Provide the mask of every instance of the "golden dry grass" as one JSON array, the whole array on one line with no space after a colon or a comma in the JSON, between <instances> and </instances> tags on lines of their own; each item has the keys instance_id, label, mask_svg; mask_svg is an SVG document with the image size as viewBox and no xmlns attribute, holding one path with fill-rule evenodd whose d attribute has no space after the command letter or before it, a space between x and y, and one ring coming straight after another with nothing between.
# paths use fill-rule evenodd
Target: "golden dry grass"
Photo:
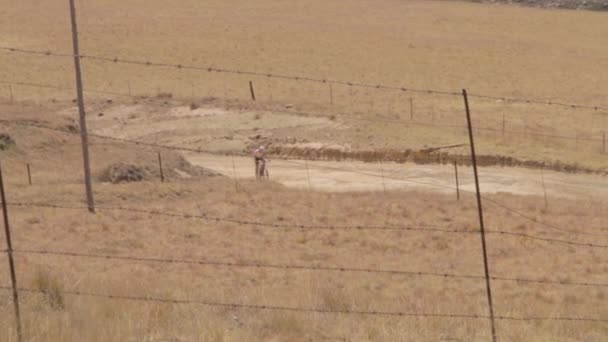
<instances>
[{"instance_id":1,"label":"golden dry grass","mask_svg":"<svg viewBox=\"0 0 608 342\"><path fill-rule=\"evenodd\" d=\"M275 0L181 1L178 6L161 1L95 1L78 2L83 53L158 61L262 71L425 88L456 90L466 86L472 92L605 104L603 90L607 85L608 24L603 13L554 11L450 2L378 0L285 2ZM130 262L16 254L20 285L45 290L45 295L21 294L27 341L332 341L489 340L488 322L484 320L291 313L120 301L59 295L60 291L77 289L100 293L345 310L373 310L486 315L487 311L483 281L381 274L280 270ZM102 210L94 216L81 211L10 207L15 249L41 249L216 261L341 266L482 275L479 236L423 232L271 230L257 227ZM298 224L439 226L457 229L477 228L475 204L470 196L457 203L452 196L409 192L331 194L292 190L273 184L267 186L245 181L238 188L226 178L196 178L186 181L173 178L165 185L154 180L126 185L94 184L98 205L143 208L244 219ZM350 129L292 132L294 136L337 143L352 143L355 148L404 148L458 143L465 139L464 131L353 120L385 118L409 120L409 95L335 86L333 107L325 85L254 79L259 103L248 105L247 77L88 62L83 62L86 88L147 95L171 93L180 98L219 97L223 106L259 112L282 112L286 103L298 110L324 113ZM18 148L1 154L10 201L83 204L78 137L10 125L8 129ZM491 273L496 276L606 283L606 251L491 234L488 238ZM563 286L493 281L497 314L509 316L607 317L606 287ZM504 113L510 130L528 130L596 138L608 128L605 113L552 107L515 105L476 100L472 104L477 126L499 127ZM15 3L1 0L0 40L6 45L69 52L71 47L66 3L25 0ZM588 144L510 135L505 143L500 135L480 134L480 153L493 153L539 160L555 159L597 168L608 167L597 142ZM545 209L541 197L492 196L534 218L572 229L607 233L606 199L551 200ZM535 321L531 322L499 321L497 330L502 341L604 341L608 335L607 323ZM1 53L0 76L3 80L72 86L71 60ZM44 120L60 127L68 123L59 114L67 105L47 101L71 99L72 92L14 87L17 106L2 106L3 119ZM485 210L489 228L607 245L608 238L558 233L490 206ZM412 94L417 122L463 124L461 99ZM156 151L99 142L91 147L95 174L113 162L132 162L155 169ZM15 341L8 293L0 293L0 340ZM34 187L26 186L24 163L33 164ZM167 169L176 166L178 156L166 154ZM8 284L8 272L0 272L0 284Z\"/></svg>"},{"instance_id":2,"label":"golden dry grass","mask_svg":"<svg viewBox=\"0 0 608 342\"><path fill-rule=\"evenodd\" d=\"M16 253L20 286L47 290L45 296L22 293L22 307L27 341L157 341L161 340L198 341L272 341L345 340L350 341L489 340L487 320L372 316L263 311L210 307L193 304L176 305L56 295L63 290L83 290L97 293L340 310L390 311L487 315L483 280L352 272L265 269L118 261ZM57 250L101 254L230 262L330 266L483 275L479 235L408 231L275 229L118 211L100 210L95 216L79 210L39 209L10 207L15 250ZM458 203L453 196L408 192L319 193L288 189L278 185L241 181L238 190L233 181L222 178L196 178L162 184L154 179L141 183L117 185L94 184L99 207L122 206L238 219L299 224L354 226L392 225L473 229L477 226L474 197L468 196ZM10 126L9 131L18 144L16 149L2 153L2 165L7 181L9 201L83 205L78 137L40 130ZM577 282L605 283L607 250L547 243L520 238L492 234L488 236L490 269L494 276ZM606 288L493 281L496 312L500 316L607 317ZM521 197L504 194L490 197L539 220L584 233L607 233L606 199L566 200L551 198L547 209L539 197ZM604 341L608 333L606 323L536 321L530 322L498 321L498 334L504 341ZM608 238L558 232L487 205L486 216L488 229L528 233L542 237L607 244ZM154 167L156 151L112 144L91 146L95 174L111 162L124 161ZM2 340L14 341L11 307L7 291L0 296ZM27 186L23 168L25 161L34 164L34 186ZM40 118L40 111L15 113L23 119ZM0 285L9 283L8 272L0 272ZM167 168L173 167L169 155ZM0 262L7 265L4 254Z\"/></svg>"},{"instance_id":3,"label":"golden dry grass","mask_svg":"<svg viewBox=\"0 0 608 342\"><path fill-rule=\"evenodd\" d=\"M168 6L163 1L98 1L78 3L83 53L125 58L269 72L412 87L458 91L465 86L471 92L605 105L603 90L607 85L608 26L605 13L549 10L439 1L309 1L299 4L275 0L251 1L206 1L204 7L198 1L181 1L179 6ZM461 98L392 92L334 86L334 105L330 107L328 85L261 78L254 78L258 100L268 108L277 110L276 104L293 104L295 108L333 116L339 113L362 133L351 132L341 139L360 146L411 148L464 142L464 130L413 125L399 125L376 122L352 122L349 117L409 119L409 98L414 100L416 122L464 125L464 116ZM517 133L480 132L479 147L481 153L513 156L522 159L561 161L599 169L608 167L602 153L602 133L608 131L608 112L545 106L517 105L472 99L475 125L502 129L502 115L506 115L506 129ZM85 88L136 94L153 95L163 92L179 97L209 97L248 100L248 76L232 75L86 61L84 65ZM28 48L69 52L71 47L67 6L61 3L27 0L3 8L0 36L5 44ZM0 58L2 80L47 83L70 87L73 83L71 60L67 58L46 58L2 52ZM15 86L14 97L20 99L72 98L72 92ZM530 131L572 137L568 140L529 136L521 133ZM576 141L575 137L596 139L592 141Z\"/></svg>"}]
</instances>

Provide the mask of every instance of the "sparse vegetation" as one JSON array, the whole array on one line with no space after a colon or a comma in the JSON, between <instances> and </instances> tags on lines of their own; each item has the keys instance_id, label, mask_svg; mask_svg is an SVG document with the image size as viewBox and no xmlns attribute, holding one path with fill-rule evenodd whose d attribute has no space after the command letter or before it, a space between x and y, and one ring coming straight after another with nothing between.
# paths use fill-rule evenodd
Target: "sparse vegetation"
<instances>
[{"instance_id":1,"label":"sparse vegetation","mask_svg":"<svg viewBox=\"0 0 608 342\"><path fill-rule=\"evenodd\" d=\"M9 134L4 133L0 133L0 151L7 150L15 145L15 143L14 141Z\"/></svg>"},{"instance_id":2,"label":"sparse vegetation","mask_svg":"<svg viewBox=\"0 0 608 342\"><path fill-rule=\"evenodd\" d=\"M33 288L40 291L44 299L44 303L52 309L57 310L63 310L65 307L65 300L62 292L63 288L59 282L49 271L45 271L39 270L33 280Z\"/></svg>"},{"instance_id":3,"label":"sparse vegetation","mask_svg":"<svg viewBox=\"0 0 608 342\"><path fill-rule=\"evenodd\" d=\"M98 179L99 181L104 182L115 183L113 184L124 182L136 182L143 181L146 176L146 171L142 168L136 165L126 164L122 163L118 163L109 166L99 174Z\"/></svg>"},{"instance_id":4,"label":"sparse vegetation","mask_svg":"<svg viewBox=\"0 0 608 342\"><path fill-rule=\"evenodd\" d=\"M298 170L301 181L294 187L219 176L209 169L238 171L231 153L247 150L247 168L251 167L250 147L263 143L276 153L325 158L337 163L350 157L374 163L407 156L422 163L430 154L418 151L441 145L465 144L450 156L438 154L433 163L466 162L466 136L462 129L434 125L463 125L462 98L334 85L331 106L326 84L256 77L257 102L252 103L243 75L179 70L85 60L86 89L125 92L148 96L137 101L87 94L87 112L105 114L88 116L91 133L224 153L198 155L198 168L171 149L162 152L169 181L161 185L156 176L158 150L145 145L131 145L90 136L92 165L98 213L52 208L9 207L15 250L49 250L179 260L206 260L211 264L152 262L15 253L19 283L40 293L20 292L25 341L272 341L485 341L490 339L487 319L395 316L270 310L269 306L309 308L322 310L487 315L481 253L475 197L464 191L459 202L452 193L406 190L371 191L369 177L354 191L330 193L308 190L303 170ZM456 91L465 86L478 93L603 105L608 84L606 18L599 13L537 10L528 8L420 0L290 1L265 1L185 0L170 6L166 1L126 2L96 0L79 4L83 54L308 76L318 78ZM608 167L597 140L587 141L608 128L599 112L475 99L472 106L475 127L501 127L503 114L511 134L476 131L482 164L576 165L595 170ZM77 134L6 124L20 149L1 155L9 202L83 205L81 153ZM608 232L607 195L579 174L585 198L565 198L551 194L546 208L541 194L525 196L499 192L482 196L518 210L520 216L484 201L487 229L582 243L606 244ZM513 235L488 233L489 268L492 276L557 281L605 283L607 249L555 243ZM496 315L519 317L608 317L607 287L492 280ZM23 0L3 7L0 31L8 46L70 51L65 5L54 1ZM71 91L23 86L16 90L13 105L1 99L2 119L48 125L77 133ZM605 322L500 320L498 333L501 341L605 341L608 334ZM61 85L73 83L70 59L0 53L2 80ZM0 341L15 341L10 294L0 290ZM103 294L199 301L195 304L163 303L63 294L71 290ZM342 267L389 271L382 272L236 267L237 263ZM150 213L102 209L121 207L186 214L199 217L161 216ZM382 165L386 178L402 176L405 165ZM26 185L24 163L36 165L35 185ZM497 172L517 172L519 187L533 187L520 170L505 167ZM582 139L561 139L526 136L530 130ZM280 227L236 224L242 220L275 223ZM358 229L307 229L300 226L362 227ZM367 172L367 164L349 164L352 172ZM10 284L8 272L0 271L0 285ZM441 274L470 274L471 278L448 278ZM362 229L384 225L408 229ZM382 122L397 115L404 123ZM129 166L116 173L108 165ZM274 160L271 171L285 166ZM551 226L565 227L575 232L558 231ZM346 170L335 183L346 182ZM472 233L449 233L435 228ZM267 306L259 311L246 305Z\"/></svg>"}]
</instances>

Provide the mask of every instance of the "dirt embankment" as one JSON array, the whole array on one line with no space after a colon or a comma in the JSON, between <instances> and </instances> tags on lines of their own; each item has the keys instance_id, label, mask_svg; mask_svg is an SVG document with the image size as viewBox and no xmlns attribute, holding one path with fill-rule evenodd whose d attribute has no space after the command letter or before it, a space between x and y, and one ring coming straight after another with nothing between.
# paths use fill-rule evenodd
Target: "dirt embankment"
<instances>
[{"instance_id":1,"label":"dirt embankment","mask_svg":"<svg viewBox=\"0 0 608 342\"><path fill-rule=\"evenodd\" d=\"M353 151L336 148L312 148L296 146L272 145L268 150L270 154L288 158L290 157L307 159L330 160L334 161L353 160L368 162L392 162L401 163L412 162L418 164L451 164L455 163L468 166L472 163L470 155L443 152L432 149L416 150L398 150L394 149L374 150L363 150ZM567 164L559 161L551 162L528 160L521 160L511 157L496 155L477 155L478 166L499 166L520 167L540 169L541 168L570 173L582 173L608 175L608 171L585 168L574 164Z\"/></svg>"},{"instance_id":2,"label":"dirt embankment","mask_svg":"<svg viewBox=\"0 0 608 342\"><path fill-rule=\"evenodd\" d=\"M517 4L536 7L549 8L571 9L584 10L604 11L608 11L608 1L604 0L468 0L472 2L496 3Z\"/></svg>"}]
</instances>

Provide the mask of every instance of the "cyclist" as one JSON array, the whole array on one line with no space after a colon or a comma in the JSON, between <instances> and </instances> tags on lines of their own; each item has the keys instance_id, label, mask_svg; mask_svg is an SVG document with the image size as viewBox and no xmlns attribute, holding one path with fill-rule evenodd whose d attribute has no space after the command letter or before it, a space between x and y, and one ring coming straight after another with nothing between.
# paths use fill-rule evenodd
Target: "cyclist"
<instances>
[{"instance_id":1,"label":"cyclist","mask_svg":"<svg viewBox=\"0 0 608 342\"><path fill-rule=\"evenodd\" d=\"M260 178L263 177L264 173L265 163L266 163L265 158L265 147L263 146L259 146L258 148L253 151L253 155L255 163L255 166L256 178Z\"/></svg>"}]
</instances>

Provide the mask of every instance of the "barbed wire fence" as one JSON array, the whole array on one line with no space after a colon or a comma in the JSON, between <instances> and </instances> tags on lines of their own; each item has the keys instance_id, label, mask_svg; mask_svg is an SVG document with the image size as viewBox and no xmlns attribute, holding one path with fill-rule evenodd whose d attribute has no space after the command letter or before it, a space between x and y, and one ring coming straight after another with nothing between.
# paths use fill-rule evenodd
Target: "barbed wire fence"
<instances>
[{"instance_id":1,"label":"barbed wire fence","mask_svg":"<svg viewBox=\"0 0 608 342\"><path fill-rule=\"evenodd\" d=\"M523 238L554 244L568 245L583 248L606 249L608 245L595 242L583 242L566 239L560 239L504 230L483 229L480 192L477 186L485 268L485 276L451 274L435 272L368 269L353 267L317 266L251 263L237 263L214 261L168 259L132 256L105 255L68 251L14 249L10 244L7 206L19 206L29 208L44 208L84 210L88 208L32 203L10 203L3 197L2 201L7 235L8 248L5 252L12 258L13 253L60 256L82 259L87 258L144 262L183 263L222 267L272 268L286 270L310 270L320 272L364 272L481 280L486 280L489 305L489 315L475 314L448 314L421 312L400 312L343 310L331 310L309 307L296 307L242 303L229 303L189 299L142 297L112 294L103 294L84 291L63 291L68 295L132 301L148 301L173 304L189 304L258 310L273 310L330 314L342 314L480 319L489 320L492 326L492 339L496 340L494 320L532 321L537 320L595 322L607 322L608 319L579 317L519 317L495 315L492 308L492 297L490 293L490 281L511 281L521 283L541 283L566 286L606 287L606 284L581 281L558 281L496 276L490 275L488 270L484 233ZM458 92L404 87L327 79L224 68L157 62L150 58L136 59L121 57L108 57L76 53L72 54L1 46L0 50L11 53L27 54L43 57L63 57L96 62L191 71L298 82L305 82L327 85L330 99L333 105L333 86L341 86L350 89L358 88L392 92L444 96L458 98L464 94ZM491 132L503 137L508 134L572 141L585 141L595 144L594 152L606 153L606 133L596 136L573 136L530 130L519 131L506 128L507 123L503 114L500 127L472 127L470 119L467 126L457 124L415 121L414 102L409 98L410 120L383 118L366 118L344 113L349 119L396 124L430 126L448 129L467 130L471 137L469 147L473 148L473 132ZM117 207L98 207L99 210L117 210L190 219L225 222L239 226L252 226L277 229L324 230L398 230L476 235L480 233L478 229L457 230L439 227L379 226L344 226L288 225L281 223L250 221L200 215L173 213L142 209ZM467 94L471 98L514 104L547 106L598 112L608 111L608 107L595 105L584 105L551 100L545 101L531 99L475 94ZM569 229L539 221L501 203L484 197L491 205L519 216L528 221L541 225L545 228L570 234L604 236L605 234L587 232L583 230ZM211 153L201 149L173 146L93 134L88 134L94 138L147 147L199 153ZM55 85L16 81L0 81L9 87L9 101L15 101L12 85L60 90L76 90L72 88ZM142 98L133 94L130 85L128 93L102 90L82 89L86 92L131 98ZM14 279L11 287L1 285L1 289L11 290L15 293L14 302L18 305L17 291L36 293L40 290L18 287ZM5 124L16 124L77 134L66 130L35 124L1 120ZM290 113L306 116L325 116L321 113L291 110ZM253 82L248 82L252 102L257 100ZM429 183L433 186L455 189L451 186ZM301 161L285 159L289 162L301 165ZM363 172L351 169L335 168L350 172ZM376 177L391 178L382 174L370 174ZM472 150L473 165L476 169L475 154ZM415 182L419 181L399 178L404 181ZM17 322L19 310L16 306ZM464 191L468 195L476 194Z\"/></svg>"}]
</instances>

